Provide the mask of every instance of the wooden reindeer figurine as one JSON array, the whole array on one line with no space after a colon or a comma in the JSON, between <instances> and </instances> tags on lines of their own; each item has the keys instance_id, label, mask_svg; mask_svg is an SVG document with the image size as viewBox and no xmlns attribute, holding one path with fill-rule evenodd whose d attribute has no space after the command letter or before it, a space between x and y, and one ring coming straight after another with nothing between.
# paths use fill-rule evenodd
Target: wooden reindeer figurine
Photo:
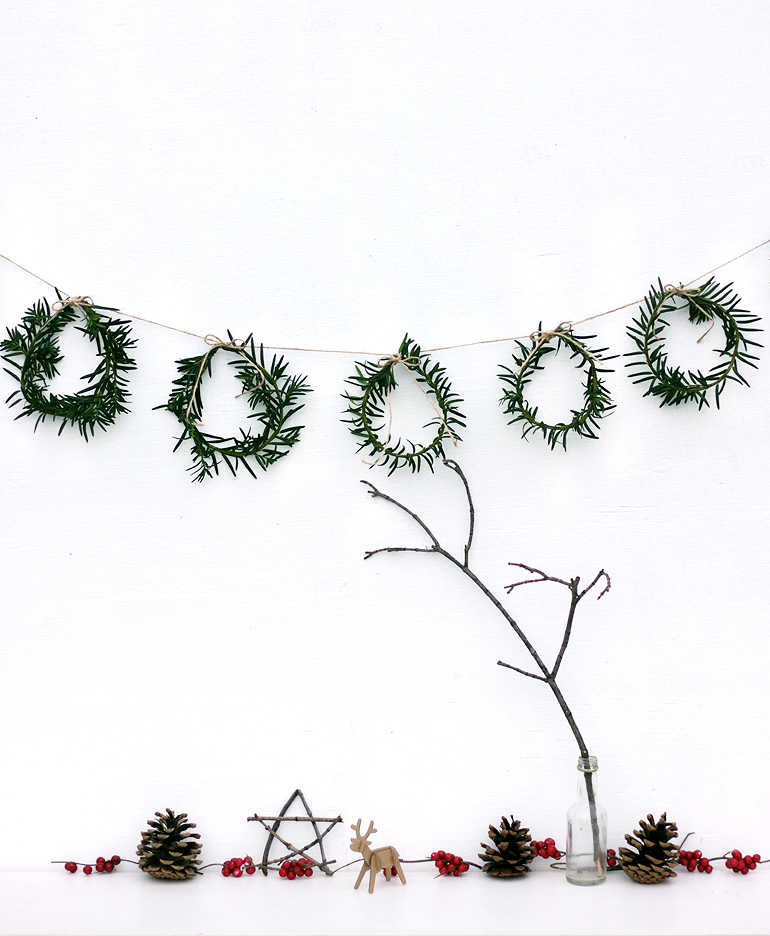
<instances>
[{"instance_id":1,"label":"wooden reindeer figurine","mask_svg":"<svg viewBox=\"0 0 770 936\"><path fill-rule=\"evenodd\" d=\"M362 836L360 829L362 819L359 819L356 824L351 826L354 832L350 847L352 851L361 853L364 862L353 889L358 888L368 868L369 871L369 893L373 894L377 875L380 870L384 871L387 881L391 878L392 868L395 870L402 884L406 884L406 880L396 848L392 846L387 846L371 849L368 840L370 835L377 832L371 820L368 829Z\"/></svg>"}]
</instances>

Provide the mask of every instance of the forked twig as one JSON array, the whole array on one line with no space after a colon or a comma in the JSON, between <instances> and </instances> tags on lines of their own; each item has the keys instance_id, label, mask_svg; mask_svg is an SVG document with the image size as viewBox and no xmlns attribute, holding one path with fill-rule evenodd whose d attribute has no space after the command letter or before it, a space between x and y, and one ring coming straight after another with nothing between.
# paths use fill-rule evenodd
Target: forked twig
<instances>
[{"instance_id":1,"label":"forked twig","mask_svg":"<svg viewBox=\"0 0 770 936\"><path fill-rule=\"evenodd\" d=\"M508 563L534 576L505 586L508 594L521 585L546 582L558 583L570 590L570 603L560 647L553 665L549 668L516 620L512 617L493 593L470 568L469 557L472 546L475 522L475 512L468 481L461 468L455 461L447 459L443 463L460 477L467 495L469 514L468 535L462 559L445 549L432 531L419 515L379 489L369 481L363 481L372 497L382 499L392 504L412 518L428 536L431 542L430 547L396 546L383 547L365 552L365 560L384 552L434 553L442 556L454 565L480 589L502 615L527 649L539 672L531 672L499 660L497 664L525 676L546 683L553 693L571 729L583 758L589 758L587 746L561 690L556 681L572 632L576 610L582 598L603 580L604 586L596 599L603 597L611 587L610 577L603 568L599 571L589 585L580 590L580 576L566 580L549 574L538 568L519 562ZM597 861L600 854L598 822L591 773L584 773L590 811L594 845L594 856Z\"/></svg>"}]
</instances>

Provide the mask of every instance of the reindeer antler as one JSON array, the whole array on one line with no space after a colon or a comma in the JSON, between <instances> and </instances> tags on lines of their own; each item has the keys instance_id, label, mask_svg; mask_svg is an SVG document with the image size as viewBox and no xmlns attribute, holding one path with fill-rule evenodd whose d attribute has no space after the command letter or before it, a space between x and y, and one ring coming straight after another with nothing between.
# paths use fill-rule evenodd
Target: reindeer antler
<instances>
[{"instance_id":1,"label":"reindeer antler","mask_svg":"<svg viewBox=\"0 0 770 936\"><path fill-rule=\"evenodd\" d=\"M353 830L355 834L355 839L364 841L367 840L370 835L378 831L374 827L373 821L370 821L368 829L362 836L360 829L362 819L358 819L356 823L350 826Z\"/></svg>"}]
</instances>

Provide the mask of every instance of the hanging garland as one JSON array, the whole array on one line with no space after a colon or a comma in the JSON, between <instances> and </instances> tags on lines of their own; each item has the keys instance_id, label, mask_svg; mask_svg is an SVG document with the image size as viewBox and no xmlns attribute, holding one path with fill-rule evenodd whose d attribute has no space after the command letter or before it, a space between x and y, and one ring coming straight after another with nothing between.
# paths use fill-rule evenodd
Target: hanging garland
<instances>
[{"instance_id":1,"label":"hanging garland","mask_svg":"<svg viewBox=\"0 0 770 936\"><path fill-rule=\"evenodd\" d=\"M13 368L4 370L20 385L6 400L10 407L22 406L16 418L36 415L35 427L49 419L60 422L59 436L67 425L75 427L86 441L94 437L96 428L105 430L112 425L120 414L130 412L126 404L129 398L127 373L137 366L128 352L137 344L130 336L130 323L104 314L119 311L113 308L95 305L90 297L63 297L57 289L58 300L50 305L44 297L29 308L18 326L7 330L7 336L0 344L3 360ZM67 325L74 322L81 317L83 323L76 328L96 346L99 364L82 378L86 385L74 394L55 394L48 391L48 385L59 373L58 366L63 358L59 343L59 335Z\"/></svg>"},{"instance_id":2,"label":"hanging garland","mask_svg":"<svg viewBox=\"0 0 770 936\"><path fill-rule=\"evenodd\" d=\"M714 401L718 406L728 380L748 386L744 367L757 367L759 343L748 336L760 331L760 317L738 307L740 300L730 287L716 284L712 273L769 244L767 239L679 287L657 283L645 298L525 336L476 341L424 350L406 335L396 353L355 364L355 374L347 379L345 421L373 466L384 465L391 473L405 466L416 472L445 457L447 437L456 446L466 425L460 396L453 391L444 368L430 360L429 353L496 342L514 342L513 367L501 366L499 378L505 387L500 402L511 423L520 423L522 437L540 433L551 448L566 447L570 434L596 440L600 422L616 408L603 376L613 370L604 365L618 355L607 355L607 348L592 349L588 344L595 336L574 334L575 326L644 303L627 332L637 346L628 365L634 383L647 384L645 394L659 398L661 406L695 401L700 409ZM76 427L84 438L94 437L96 428L107 429L128 406L127 372L136 368L128 352L134 345L128 322L105 315L118 310L95 305L89 297L70 297L37 274L1 253L1 258L56 290L58 299L50 306L44 298L30 308L19 326L9 329L0 351L19 387L6 399L11 407L22 406L17 417L36 415L35 428L49 418ZM235 475L241 466L255 477L255 467L265 470L295 446L303 427L287 425L304 404L299 401L310 389L305 377L289 377L284 359L275 357L268 368L261 345L258 360L253 340L235 341L230 334L225 342L208 335L203 338L210 346L205 354L177 361L178 373L167 402L156 408L172 411L184 428L173 450L190 440L193 480L201 481L218 473L221 462ZM203 431L200 385L204 375L211 375L212 355L223 349L237 357L232 363L261 431L241 430L239 436L225 437ZM570 419L548 423L525 394L535 372L544 369L547 354L558 353L563 346L585 375L582 408L572 410ZM676 300L683 300L691 324L709 325L700 342L718 321L725 335L725 346L715 352L721 358L707 373L670 366L663 344L668 315L680 308ZM425 445L392 436L391 394L397 388L396 367L410 371L437 415L425 425L436 431ZM62 359L57 336L81 314L84 320L79 329L96 345L100 364L84 378L86 385L75 394L55 395L46 390ZM133 314L128 317L188 335L195 333ZM358 354L336 348L278 348L273 349ZM697 288L691 283L710 277Z\"/></svg>"},{"instance_id":3,"label":"hanging garland","mask_svg":"<svg viewBox=\"0 0 770 936\"><path fill-rule=\"evenodd\" d=\"M605 357L606 348L591 350L585 343L596 336L575 336L566 323L558 326L554 331L537 331L531 335L528 344L518 340L512 355L516 366L513 370L503 364L500 379L506 388L500 401L506 414L511 416L509 424L521 423L522 438L526 438L532 433L540 433L552 450L559 444L566 450L568 436L572 434L585 438L596 439L600 420L616 409L602 375L613 369L598 366L617 356ZM562 347L567 348L577 367L585 370L585 385L582 409L572 411L572 418L566 422L549 423L538 417L539 407L529 402L525 395L525 390L536 371L545 369L543 362L547 355L559 352Z\"/></svg>"},{"instance_id":4,"label":"hanging garland","mask_svg":"<svg viewBox=\"0 0 770 936\"><path fill-rule=\"evenodd\" d=\"M229 333L225 342L208 335L209 350L203 354L177 361L179 376L174 382L168 402L154 409L165 409L174 414L184 428L174 447L174 452L189 438L191 444L192 462L188 469L194 481L200 482L219 473L219 463L223 462L235 477L240 466L256 478L250 459L264 472L288 453L299 440L302 427L286 425L304 406L301 400L311 389L305 376L287 375L288 363L274 355L268 367L261 345L258 358L252 336L240 342ZM250 428L240 430L240 437L225 437L202 430L203 406L201 388L203 375L211 376L212 359L220 351L225 351L234 356L228 363L234 367L236 379L242 384L242 391L252 412L248 418L256 420L262 427L255 435Z\"/></svg>"},{"instance_id":5,"label":"hanging garland","mask_svg":"<svg viewBox=\"0 0 770 936\"><path fill-rule=\"evenodd\" d=\"M658 282L658 286L652 286L637 319L628 327L627 332L638 348L627 354L635 359L628 363L633 383L648 384L644 395L660 398L660 406L696 402L699 410L708 405L710 395L719 409L721 395L729 380L749 387L748 381L740 371L740 365L757 368L758 356L749 350L763 346L746 335L763 330L755 326L761 317L738 308L740 300L730 285L722 286L712 278L702 285L694 288L675 287ZM724 347L716 351L720 359L705 375L702 371L686 371L670 364L664 345L664 329L670 325L666 316L681 309L674 301L678 298L685 300L689 321L696 325L709 324L708 330L697 341L703 340L717 321L721 324L725 340Z\"/></svg>"},{"instance_id":6,"label":"hanging garland","mask_svg":"<svg viewBox=\"0 0 770 936\"><path fill-rule=\"evenodd\" d=\"M463 401L452 389L443 367L438 363L431 364L428 354L422 352L420 346L406 335L402 341L396 354L383 357L376 361L356 362L356 373L345 381L356 389L344 393L348 418L343 420L351 426L350 432L359 440L358 451L364 450L373 457L370 466L381 465L388 467L390 475L398 468L407 467L418 473L424 464L433 471L434 460L446 457L444 447L448 437L455 446L461 440L457 430L465 427L465 418L459 408ZM437 428L434 437L427 443L415 443L408 439L392 441L391 430L392 413L390 403L391 394L398 386L394 370L399 365L410 371L436 411L436 417L425 424L425 428ZM384 430L386 434L383 441L379 435Z\"/></svg>"}]
</instances>

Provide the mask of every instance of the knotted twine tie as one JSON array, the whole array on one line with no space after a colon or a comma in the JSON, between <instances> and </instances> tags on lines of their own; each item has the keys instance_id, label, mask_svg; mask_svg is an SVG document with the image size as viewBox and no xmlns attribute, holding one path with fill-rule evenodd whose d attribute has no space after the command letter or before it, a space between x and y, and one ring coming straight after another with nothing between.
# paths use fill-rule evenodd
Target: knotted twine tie
<instances>
[{"instance_id":1,"label":"knotted twine tie","mask_svg":"<svg viewBox=\"0 0 770 936\"><path fill-rule=\"evenodd\" d=\"M694 299L700 292L698 288L692 289L683 288L683 286L677 287L671 284L664 285L664 301L667 296L678 296L684 298L689 301ZM703 308L696 303L692 303L710 320L710 324L704 333L698 338L696 343L699 343L706 338L715 325L715 317L711 311Z\"/></svg>"},{"instance_id":2,"label":"knotted twine tie","mask_svg":"<svg viewBox=\"0 0 770 936\"><path fill-rule=\"evenodd\" d=\"M30 346L29 350L31 350L49 325L62 311L69 307L75 307L82 311L84 307L93 307L93 299L89 296L77 296L55 301L50 306L52 313L46 321L42 325L36 337Z\"/></svg>"},{"instance_id":3,"label":"knotted twine tie","mask_svg":"<svg viewBox=\"0 0 770 936\"><path fill-rule=\"evenodd\" d=\"M224 341L214 334L207 334L203 339L209 348L203 356L192 390L185 414L185 423L190 421L190 414L195 398L196 393L200 384L204 370L212 354L219 348L226 348L240 355L251 367L255 366L254 361L246 355L243 350L249 339L233 339ZM263 388L266 382L261 367L256 366L260 377L260 384ZM199 425L203 420L196 419L191 421ZM236 395L236 398L249 391L244 390L241 394Z\"/></svg>"},{"instance_id":4,"label":"knotted twine tie","mask_svg":"<svg viewBox=\"0 0 770 936\"><path fill-rule=\"evenodd\" d=\"M579 347L580 353L591 359L594 365L600 363L598 358L592 353L580 342L570 334L574 323L567 321L563 321L552 330L545 330L539 329L529 334L529 338L533 343L533 347L519 369L519 375L523 374L527 366L540 348L551 339L558 338L575 347Z\"/></svg>"},{"instance_id":5,"label":"knotted twine tie","mask_svg":"<svg viewBox=\"0 0 770 936\"><path fill-rule=\"evenodd\" d=\"M391 438L393 418L391 400L392 386L388 384L386 395L386 407L388 415L387 435L379 455L376 460L362 459L363 463L373 467L381 463L387 456L386 450ZM391 367L391 369L400 364L412 372L419 364L421 359L412 357L406 358L399 353L381 356L377 362L379 368ZM458 439L447 422L440 408L418 380L417 385L435 411L455 446L458 444Z\"/></svg>"}]
</instances>

